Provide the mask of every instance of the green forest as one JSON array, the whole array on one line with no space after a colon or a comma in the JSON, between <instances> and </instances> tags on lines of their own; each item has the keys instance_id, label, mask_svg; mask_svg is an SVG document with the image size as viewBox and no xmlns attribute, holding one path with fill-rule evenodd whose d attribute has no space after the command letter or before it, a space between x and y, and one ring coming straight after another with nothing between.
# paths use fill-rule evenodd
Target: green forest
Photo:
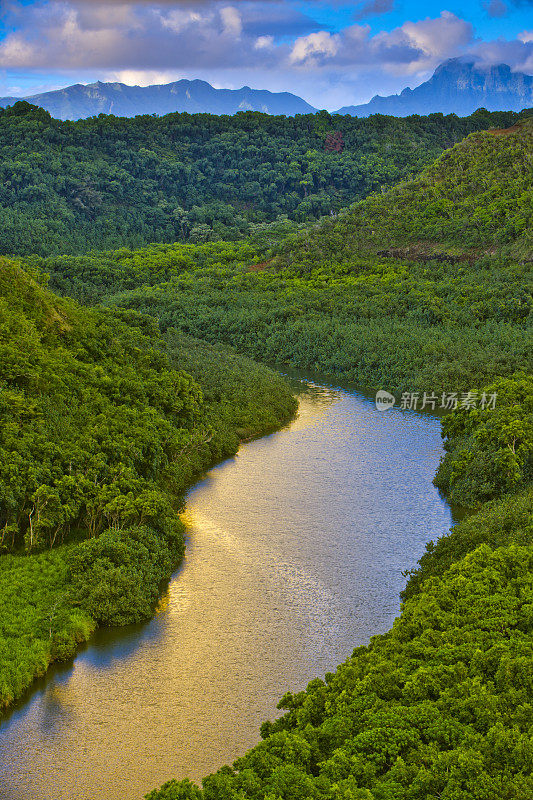
<instances>
[{"instance_id":1,"label":"green forest","mask_svg":"<svg viewBox=\"0 0 533 800\"><path fill-rule=\"evenodd\" d=\"M472 117L332 118L325 114L288 119L248 113L230 118L183 114L127 120L102 117L77 123L58 123L43 112L19 105L0 115L0 139L13 155L50 148L60 160L55 174L48 156L40 178L49 198L23 200L8 186L0 202L7 210L0 260L0 405L1 652L0 703L8 705L55 659L69 658L97 625L117 625L150 617L163 582L183 556L183 533L178 514L185 489L204 468L237 450L240 441L279 427L296 413L296 401L278 372L258 363L315 370L352 385L391 390L497 394L496 408L458 407L442 418L444 453L434 485L466 514L448 535L429 543L416 569L407 574L401 612L389 633L375 637L335 671L280 699L281 718L262 724L260 744L201 783L171 781L147 796L151 800L528 800L532 795L533 508L532 247L533 173L531 120L523 115L477 112ZM96 210L72 209L71 177L81 175L100 196ZM228 211L228 225L215 215L181 224L190 211L215 204ZM328 131L342 130L344 152L330 154L323 146ZM121 175L122 207L106 190L120 163ZM149 138L152 154L135 161ZM262 191L252 198L247 187L255 180ZM262 168L272 171L271 183L258 177ZM300 172L286 171L291 158ZM148 215L161 204L158 220Z\"/></svg>"},{"instance_id":2,"label":"green forest","mask_svg":"<svg viewBox=\"0 0 533 800\"><path fill-rule=\"evenodd\" d=\"M440 114L402 119L378 115L365 119L321 113L280 118L257 112L244 112L231 116L172 114L158 118L148 115L129 119L103 115L74 123L53 120L47 112L23 101L0 111L0 255L27 254L52 255L179 241L198 243L220 239L236 240L253 232L255 226L289 219L298 224L334 213L350 203L414 175L446 149L474 131L511 126L529 113L480 111L467 118ZM328 135L341 134L341 152L328 150Z\"/></svg>"},{"instance_id":3,"label":"green forest","mask_svg":"<svg viewBox=\"0 0 533 800\"><path fill-rule=\"evenodd\" d=\"M429 543L416 569L408 573L401 612L392 629L359 648L335 672L311 681L305 691L285 695L278 704L284 715L261 726L262 742L232 764L205 778L201 788L186 781L171 781L148 795L148 800L309 800L525 800L533 794L532 704L533 608L533 381L531 373L531 224L532 195L531 128L529 123L503 136L490 133L470 137L411 182L356 205L340 219L306 236L293 237L273 253L263 272L224 267L208 275L192 270L161 285L119 292L110 301L157 313L165 327L182 318L184 329L231 341L245 352L318 369L371 386L473 390L498 396L496 409L458 408L442 418L445 453L434 482L449 498L470 512L446 536ZM445 222L429 209L423 191L430 193L437 208L448 200ZM495 198L495 209L482 214L488 196ZM190 311L196 293L196 316Z\"/></svg>"},{"instance_id":4,"label":"green forest","mask_svg":"<svg viewBox=\"0 0 533 800\"><path fill-rule=\"evenodd\" d=\"M214 342L222 341L259 360L323 372L361 386L416 390L478 390L486 383L531 366L532 270L529 254L533 211L531 146L533 126L529 121L503 137L490 132L474 134L440 158L417 179L355 205L335 221L320 223L273 244L253 242L158 245L149 248L31 260L35 267L50 273L52 288L84 301L128 308L157 318L163 330L174 327L192 336ZM398 246L377 250L371 232L386 224L394 199L402 192L402 217L413 241L424 233L424 208L417 192L421 183L431 186L436 206L446 202L451 210L447 223L456 236L442 242L439 253L427 248L402 249L405 233L396 229L390 217L389 240ZM484 208L488 192L515 210L482 217L477 228L477 249L469 247L465 233L477 202ZM441 178L445 163L454 167L445 180ZM509 189L510 163L516 180Z\"/></svg>"},{"instance_id":5,"label":"green forest","mask_svg":"<svg viewBox=\"0 0 533 800\"><path fill-rule=\"evenodd\" d=\"M1 616L0 621L0 705L10 704L53 659L67 659L98 624L120 625L150 617L159 594L161 581L169 577L183 556L183 527L178 515L184 492L196 475L214 462L235 453L241 440L278 428L295 413L296 401L279 375L231 352L170 332L164 341L154 321L131 312L87 310L73 301L58 298L46 288L42 274L23 270L15 261L0 260L0 551Z\"/></svg>"}]
</instances>

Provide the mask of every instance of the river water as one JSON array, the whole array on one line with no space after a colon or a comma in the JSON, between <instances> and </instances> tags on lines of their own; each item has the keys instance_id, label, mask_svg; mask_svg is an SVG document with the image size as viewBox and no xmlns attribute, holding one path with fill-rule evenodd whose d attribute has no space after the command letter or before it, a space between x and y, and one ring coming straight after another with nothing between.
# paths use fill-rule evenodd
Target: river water
<instances>
[{"instance_id":1,"label":"river water","mask_svg":"<svg viewBox=\"0 0 533 800\"><path fill-rule=\"evenodd\" d=\"M152 622L123 629L99 631L72 663L56 667L0 723L0 797L4 800L135 800L172 777L198 779L238 756L259 740L259 723L276 715L276 704L286 690L299 691L311 679L333 669L373 635L387 631L399 610L399 593L405 582L401 572L415 565L427 541L447 532L452 522L451 511L431 483L441 452L439 419L409 411L378 412L371 400L353 391L302 384L298 419L281 431L243 446L236 457L212 469L188 495L186 516L189 538L185 562L173 577Z\"/></svg>"}]
</instances>

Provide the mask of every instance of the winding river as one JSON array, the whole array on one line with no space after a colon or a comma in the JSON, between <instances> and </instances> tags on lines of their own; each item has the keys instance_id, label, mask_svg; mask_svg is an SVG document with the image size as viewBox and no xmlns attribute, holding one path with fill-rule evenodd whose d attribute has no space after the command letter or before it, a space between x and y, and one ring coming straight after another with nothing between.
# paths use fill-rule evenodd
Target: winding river
<instances>
[{"instance_id":1,"label":"winding river","mask_svg":"<svg viewBox=\"0 0 533 800\"><path fill-rule=\"evenodd\" d=\"M400 609L398 595L405 582L401 572L414 566L427 541L446 532L452 523L451 511L430 483L441 455L440 422L432 416L397 410L379 413L371 399L352 391L302 383L298 419L281 431L243 446L236 457L212 469L188 495L186 516L189 539L185 562L172 579L152 622L124 629L99 631L72 663L54 668L0 723L0 794L3 800L134 800L172 777L200 777L237 757L257 741L260 722L275 715L277 702L286 689L298 690L351 655L354 647L387 630Z\"/></svg>"}]
</instances>

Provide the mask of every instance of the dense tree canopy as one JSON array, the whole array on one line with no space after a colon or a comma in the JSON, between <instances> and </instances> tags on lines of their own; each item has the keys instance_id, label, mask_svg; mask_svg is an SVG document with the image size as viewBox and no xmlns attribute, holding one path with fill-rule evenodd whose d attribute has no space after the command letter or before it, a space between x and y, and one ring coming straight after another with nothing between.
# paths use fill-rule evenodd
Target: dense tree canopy
<instances>
[{"instance_id":1,"label":"dense tree canopy","mask_svg":"<svg viewBox=\"0 0 533 800\"><path fill-rule=\"evenodd\" d=\"M31 274L4 258L0 262L0 549L0 706L10 703L53 659L69 657L97 624L123 624L150 617L162 580L170 575L183 554L182 526L177 513L183 491L198 472L216 460L235 453L241 439L276 428L293 414L297 403L280 376L233 353L185 338L176 332L163 342L154 321L129 312L89 311L46 290L38 273Z\"/></svg>"},{"instance_id":2,"label":"dense tree canopy","mask_svg":"<svg viewBox=\"0 0 533 800\"><path fill-rule=\"evenodd\" d=\"M147 115L132 119L102 116L76 122L60 122L23 101L0 111L0 212L2 216L0 254L61 254L179 240L195 243L220 238L238 239L250 231L250 224L271 221L284 214L301 223L327 214L415 174L446 148L473 131L510 125L525 113L479 111L467 118L438 114L400 119L378 115L364 119L318 113L287 118L251 112L228 116L172 114L159 118ZM329 133L340 132L343 142L342 153L326 147Z\"/></svg>"},{"instance_id":3,"label":"dense tree canopy","mask_svg":"<svg viewBox=\"0 0 533 800\"><path fill-rule=\"evenodd\" d=\"M530 260L533 247L533 118L527 118L508 129L473 133L457 145L446 151L414 179L400 184L385 193L375 194L342 213L338 220L324 221L311 238L303 236L288 238L278 260L279 265L297 264L301 271L330 261L342 262L358 251L391 254L391 247L410 257L426 259L432 254L457 256L466 253L472 258L482 253L493 254L504 249L522 259Z\"/></svg>"},{"instance_id":4,"label":"dense tree canopy","mask_svg":"<svg viewBox=\"0 0 533 800\"><path fill-rule=\"evenodd\" d=\"M277 426L294 412L294 400L279 376L221 346L222 340L259 359L318 369L368 386L425 391L471 392L498 397L493 406L460 407L444 418L445 455L435 482L454 500L470 512L446 537L431 543L407 582L402 610L391 631L358 648L338 669L279 702L284 716L262 726L263 742L198 785L173 780L148 796L152 800L528 800L533 795L532 698L531 666L533 654L531 290L530 236L531 194L531 126L473 135L413 180L381 194L381 186L408 176L466 133L517 121L516 115L478 113L467 120L441 116L334 121L343 138L343 152L323 148L333 121L326 114L288 120L250 113L229 118L177 116L59 123L23 105L0 114L0 138L12 177L0 200L7 211L2 247L35 254L24 262L0 262L0 524L4 554L0 560L0 704L9 704L55 658L65 658L100 624L121 624L150 615L160 582L178 561L184 545L176 512L179 495L198 469L236 449L240 440ZM335 219L293 234L291 221L264 224L283 211L302 221L378 189L378 193ZM196 242L224 232L236 238L252 220L258 223L251 239L241 242ZM103 307L89 310L51 294L43 285L43 270L57 291ZM215 202L222 205L191 228L188 214ZM148 239L160 242L183 234L189 241L134 249ZM71 256L96 244L107 252Z\"/></svg>"},{"instance_id":5,"label":"dense tree canopy","mask_svg":"<svg viewBox=\"0 0 533 800\"><path fill-rule=\"evenodd\" d=\"M527 800L533 793L532 698L531 666L533 654L533 518L532 514L533 388L531 377L531 275L528 246L531 194L529 128L504 136L485 134L448 153L415 182L364 202L340 219L287 241L276 258L256 271L221 263L218 270L186 270L161 285L120 292L107 300L151 312L166 326L174 324L205 337L225 339L259 358L279 359L301 367L317 367L368 385L442 391L477 400L461 404L442 420L446 452L435 482L455 501L469 507L469 512L450 534L429 545L417 568L409 574L402 609L390 632L359 648L333 673L312 681L304 692L286 694L278 705L285 715L262 726L263 741L231 765L204 779L201 787L173 780L148 795L149 800ZM437 200L457 198L444 221L430 209L423 189L431 183ZM375 253L385 245L402 245L412 243L412 251ZM493 254L500 237L514 252ZM483 214L489 194L497 199L497 209Z\"/></svg>"}]
</instances>

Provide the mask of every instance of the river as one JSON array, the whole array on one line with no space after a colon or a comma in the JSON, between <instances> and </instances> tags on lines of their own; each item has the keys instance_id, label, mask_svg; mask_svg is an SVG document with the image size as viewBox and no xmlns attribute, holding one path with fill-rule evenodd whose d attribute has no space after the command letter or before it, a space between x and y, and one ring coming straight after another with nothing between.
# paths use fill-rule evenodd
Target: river
<instances>
[{"instance_id":1,"label":"river","mask_svg":"<svg viewBox=\"0 0 533 800\"><path fill-rule=\"evenodd\" d=\"M172 777L199 778L234 759L259 740L259 723L276 715L276 704L286 690L298 690L351 655L353 648L388 629L399 610L399 593L405 582L401 572L414 566L427 541L447 532L452 522L451 511L431 483L441 453L440 424L434 416L395 409L380 414L370 399L357 392L310 384L301 385L299 418L279 432L244 445L236 456L214 468L188 493L186 515L188 542L185 562L172 579L151 622L122 629L98 631L73 662L53 668L0 723L0 794L3 800L134 800Z\"/></svg>"}]
</instances>

